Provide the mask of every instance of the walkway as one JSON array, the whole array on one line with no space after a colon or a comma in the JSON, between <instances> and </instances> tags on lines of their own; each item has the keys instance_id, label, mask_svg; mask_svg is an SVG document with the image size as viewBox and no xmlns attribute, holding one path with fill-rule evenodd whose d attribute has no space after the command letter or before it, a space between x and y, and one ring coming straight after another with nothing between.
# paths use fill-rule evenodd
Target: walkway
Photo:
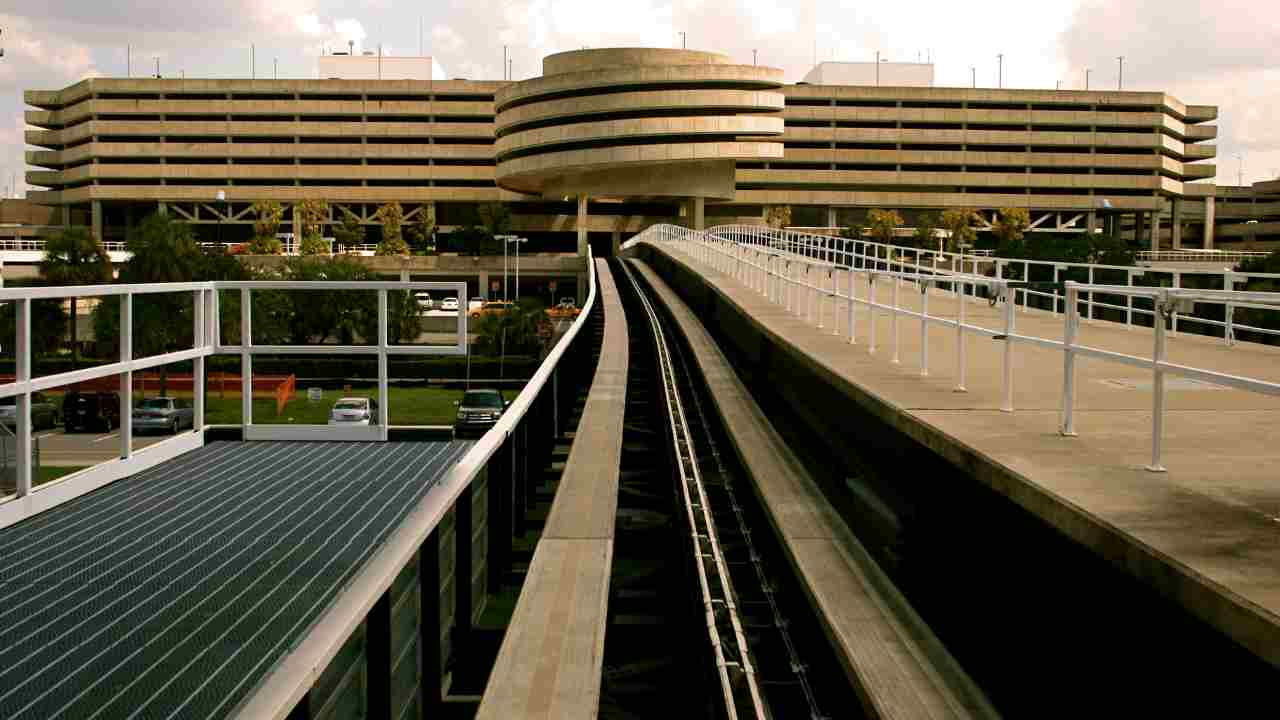
<instances>
[{"instance_id":1,"label":"walkway","mask_svg":"<svg viewBox=\"0 0 1280 720\"><path fill-rule=\"evenodd\" d=\"M307 630L336 594L391 531L471 445L463 442L319 443L214 443L43 513L0 532L0 718L226 717Z\"/></svg>"},{"instance_id":2,"label":"walkway","mask_svg":"<svg viewBox=\"0 0 1280 720\"><path fill-rule=\"evenodd\" d=\"M823 330L805 323L741 283L694 260L672 243L656 245L710 280L728 301L745 310L765 331L802 352L848 387L848 394L888 422L1020 504L1071 537L1123 567L1271 663L1280 667L1280 479L1273 464L1280 456L1275 440L1280 423L1280 400L1175 377L1167 379L1164 461L1168 473L1147 472L1151 442L1152 373L1139 368L1093 359L1077 360L1076 438L1058 434L1063 368L1062 351L1015 344L1014 413L1001 412L1003 342L968 334L967 392L957 392L956 330L933 324L929 329L929 376L920 376L920 322L899 317L899 364L893 364L893 322L882 314L877 323L877 352L868 354L870 321L865 306L857 311L858 344L849 345L846 305L837 308L840 335L833 335L832 305L828 298ZM1169 361L1275 382L1280 381L1280 349L1246 344L1227 349L1220 340L1182 334L1169 337ZM1097 321L1081 326L1079 343L1150 358L1153 333ZM1017 310L1016 333L1062 339L1062 316ZM967 322L1002 331L1003 309L972 299L966 306ZM957 303L952 295L935 290L929 297L929 314L955 318ZM922 297L915 287L904 283L898 295L904 305L918 310ZM889 302L893 283L883 279L877 285L877 301ZM865 280L858 285L858 298L868 295Z\"/></svg>"}]
</instances>

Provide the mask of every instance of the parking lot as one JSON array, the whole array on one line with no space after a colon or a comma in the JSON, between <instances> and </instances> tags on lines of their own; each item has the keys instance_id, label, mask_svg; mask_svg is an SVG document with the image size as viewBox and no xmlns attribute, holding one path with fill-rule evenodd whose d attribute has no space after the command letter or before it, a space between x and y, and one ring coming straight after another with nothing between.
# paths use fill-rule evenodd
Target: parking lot
<instances>
[{"instance_id":1,"label":"parking lot","mask_svg":"<svg viewBox=\"0 0 1280 720\"><path fill-rule=\"evenodd\" d=\"M59 429L38 432L35 436L39 441L40 461L42 466L57 467L88 466L119 457L120 443L118 430L108 433L77 433L67 434ZM166 435L140 435L134 434L132 446L135 451L172 436Z\"/></svg>"}]
</instances>

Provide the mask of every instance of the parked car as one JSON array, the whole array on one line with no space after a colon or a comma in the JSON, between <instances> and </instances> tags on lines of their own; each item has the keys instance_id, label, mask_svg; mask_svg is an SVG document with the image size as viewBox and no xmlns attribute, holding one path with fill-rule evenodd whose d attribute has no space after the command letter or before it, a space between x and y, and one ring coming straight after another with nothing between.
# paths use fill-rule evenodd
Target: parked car
<instances>
[{"instance_id":1,"label":"parked car","mask_svg":"<svg viewBox=\"0 0 1280 720\"><path fill-rule=\"evenodd\" d=\"M507 312L514 308L514 303L507 301L493 301L485 301L480 308L474 309L469 313L472 318L478 318L483 315L494 314L499 314Z\"/></svg>"},{"instance_id":2,"label":"parked car","mask_svg":"<svg viewBox=\"0 0 1280 720\"><path fill-rule=\"evenodd\" d=\"M57 406L42 393L37 392L31 394L31 407L30 411L32 431L56 427L60 423ZM0 423L12 429L16 429L17 420L16 415L16 397L12 396L0 399Z\"/></svg>"},{"instance_id":3,"label":"parked car","mask_svg":"<svg viewBox=\"0 0 1280 720\"><path fill-rule=\"evenodd\" d=\"M139 434L149 431L167 432L174 435L184 428L192 428L194 424L194 411L190 400L164 396L143 399L132 410L132 427L134 432Z\"/></svg>"},{"instance_id":4,"label":"parked car","mask_svg":"<svg viewBox=\"0 0 1280 720\"><path fill-rule=\"evenodd\" d=\"M69 391L64 398L62 413L66 432L87 431L109 432L120 425L120 403L119 394L112 392L91 392Z\"/></svg>"},{"instance_id":5,"label":"parked car","mask_svg":"<svg viewBox=\"0 0 1280 720\"><path fill-rule=\"evenodd\" d=\"M474 311L480 309L483 305L486 302L484 298L478 297L472 297L468 302L468 312Z\"/></svg>"},{"instance_id":6,"label":"parked car","mask_svg":"<svg viewBox=\"0 0 1280 720\"><path fill-rule=\"evenodd\" d=\"M440 309L446 311L457 311L459 307L458 300L455 296L450 296L443 299L441 303Z\"/></svg>"},{"instance_id":7,"label":"parked car","mask_svg":"<svg viewBox=\"0 0 1280 720\"><path fill-rule=\"evenodd\" d=\"M434 301L430 294L426 292L420 292L415 295L419 308L425 310L431 310L434 306Z\"/></svg>"},{"instance_id":8,"label":"parked car","mask_svg":"<svg viewBox=\"0 0 1280 720\"><path fill-rule=\"evenodd\" d=\"M509 403L503 399L500 391L495 389L479 389L465 392L463 398L457 403L458 407L454 427L454 437L459 438L472 436L479 437L493 427L502 415Z\"/></svg>"},{"instance_id":9,"label":"parked car","mask_svg":"<svg viewBox=\"0 0 1280 720\"><path fill-rule=\"evenodd\" d=\"M332 426L371 425L378 423L378 407L376 401L369 398L359 397L348 397L337 400L331 410L328 424Z\"/></svg>"}]
</instances>

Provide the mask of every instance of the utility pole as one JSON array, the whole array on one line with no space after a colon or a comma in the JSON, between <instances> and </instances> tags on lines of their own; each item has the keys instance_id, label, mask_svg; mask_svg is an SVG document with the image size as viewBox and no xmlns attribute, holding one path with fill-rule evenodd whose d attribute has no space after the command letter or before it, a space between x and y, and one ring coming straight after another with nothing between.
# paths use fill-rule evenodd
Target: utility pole
<instances>
[{"instance_id":1,"label":"utility pole","mask_svg":"<svg viewBox=\"0 0 1280 720\"><path fill-rule=\"evenodd\" d=\"M1003 88L1003 53L997 54L998 64L998 88Z\"/></svg>"},{"instance_id":2,"label":"utility pole","mask_svg":"<svg viewBox=\"0 0 1280 720\"><path fill-rule=\"evenodd\" d=\"M1118 80L1117 87L1118 91L1123 89L1123 66L1124 56L1117 56L1119 67Z\"/></svg>"}]
</instances>

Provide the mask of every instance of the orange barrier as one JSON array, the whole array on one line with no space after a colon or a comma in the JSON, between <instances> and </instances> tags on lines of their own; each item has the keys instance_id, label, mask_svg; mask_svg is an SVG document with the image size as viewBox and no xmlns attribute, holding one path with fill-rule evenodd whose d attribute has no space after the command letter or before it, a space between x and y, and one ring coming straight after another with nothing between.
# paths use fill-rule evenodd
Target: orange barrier
<instances>
[{"instance_id":1,"label":"orange barrier","mask_svg":"<svg viewBox=\"0 0 1280 720\"><path fill-rule=\"evenodd\" d=\"M276 406L278 416L282 414L285 406L295 391L296 377L291 374L275 388Z\"/></svg>"}]
</instances>

